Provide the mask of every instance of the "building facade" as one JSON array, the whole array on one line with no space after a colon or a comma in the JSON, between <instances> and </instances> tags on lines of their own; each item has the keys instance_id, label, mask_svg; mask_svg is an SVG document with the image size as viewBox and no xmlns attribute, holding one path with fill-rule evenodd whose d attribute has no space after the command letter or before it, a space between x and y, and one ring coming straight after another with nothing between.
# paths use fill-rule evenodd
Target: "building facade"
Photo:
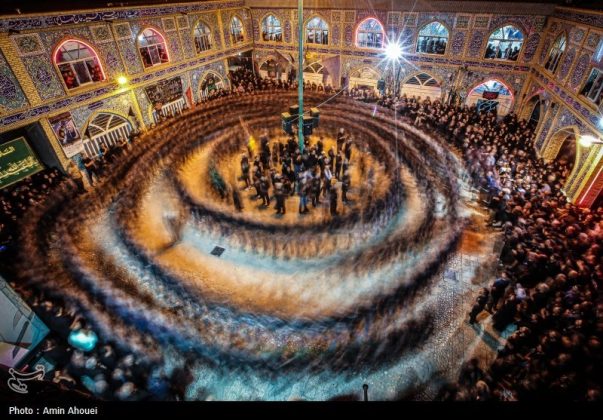
<instances>
[{"instance_id":1,"label":"building facade","mask_svg":"<svg viewBox=\"0 0 603 420\"><path fill-rule=\"evenodd\" d=\"M410 1L374 3L370 10L349 0L327 2L307 1L302 19L305 48L304 78L311 82L351 88L399 90L409 95L459 101L487 109L495 108L501 116L512 111L537 122L537 153L546 159L555 159L565 141L575 142L576 162L564 188L569 200L581 206L591 206L603 187L603 148L597 143L585 148L578 140L583 136L603 137L601 94L603 79L603 13L538 4L463 2L443 1L425 11ZM100 145L134 129L146 130L153 125L157 112L173 112L202 99L213 87L228 87L228 58L251 51L254 67L263 77L288 78L297 66L298 27L297 2L292 0L207 1L206 2L36 15L1 16L0 21L0 132L8 138L22 132L37 134L29 141L47 143L62 168L82 154L94 154ZM384 59L384 48L388 42L399 42L405 54L397 66ZM82 144L69 144L69 126L80 135Z\"/></svg>"}]
</instances>

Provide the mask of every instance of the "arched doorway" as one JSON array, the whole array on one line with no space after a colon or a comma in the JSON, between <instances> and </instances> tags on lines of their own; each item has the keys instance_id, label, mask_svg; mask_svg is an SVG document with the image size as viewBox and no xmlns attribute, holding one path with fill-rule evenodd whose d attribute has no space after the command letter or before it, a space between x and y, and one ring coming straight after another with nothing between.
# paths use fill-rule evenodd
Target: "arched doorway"
<instances>
[{"instance_id":1,"label":"arched doorway","mask_svg":"<svg viewBox=\"0 0 603 420\"><path fill-rule=\"evenodd\" d=\"M573 169L577 154L577 140L576 136L572 133L566 133L563 137L562 142L556 157L554 158L555 160L568 168L570 173Z\"/></svg>"},{"instance_id":2,"label":"arched doorway","mask_svg":"<svg viewBox=\"0 0 603 420\"><path fill-rule=\"evenodd\" d=\"M327 69L318 61L316 61L304 67L303 76L305 81L311 83L327 85L332 83L331 77Z\"/></svg>"},{"instance_id":3,"label":"arched doorway","mask_svg":"<svg viewBox=\"0 0 603 420\"><path fill-rule=\"evenodd\" d=\"M547 161L550 161L562 159L565 161L569 160L572 167L580 152L579 144L576 140L580 138L580 133L577 127L573 126L558 129L548 140L542 150L542 158Z\"/></svg>"},{"instance_id":4,"label":"arched doorway","mask_svg":"<svg viewBox=\"0 0 603 420\"><path fill-rule=\"evenodd\" d=\"M260 77L281 80L286 79L286 73L283 68L282 64L273 58L269 58L263 62L259 68Z\"/></svg>"},{"instance_id":5,"label":"arched doorway","mask_svg":"<svg viewBox=\"0 0 603 420\"><path fill-rule=\"evenodd\" d=\"M100 153L101 145L108 147L113 147L120 139L127 139L132 130L132 125L129 120L117 114L106 112L100 112L89 122L85 132L85 137L83 141L84 147L84 152L87 157L95 157Z\"/></svg>"},{"instance_id":6,"label":"arched doorway","mask_svg":"<svg viewBox=\"0 0 603 420\"><path fill-rule=\"evenodd\" d=\"M503 83L497 80L492 79L478 85L471 90L467 96L466 103L468 105L476 105L478 112L493 112L500 116L508 114L512 108L514 100L514 96L511 90Z\"/></svg>"},{"instance_id":7,"label":"arched doorway","mask_svg":"<svg viewBox=\"0 0 603 420\"><path fill-rule=\"evenodd\" d=\"M378 89L378 83L381 78L380 74L377 70L373 68L368 66L364 66L354 70L350 73L349 84L349 88L352 89L354 88L375 91Z\"/></svg>"},{"instance_id":8,"label":"arched doorway","mask_svg":"<svg viewBox=\"0 0 603 420\"><path fill-rule=\"evenodd\" d=\"M540 94L535 94L524 104L519 115L520 118L526 120L532 127L535 131L538 126L542 118L546 111L546 104L544 100Z\"/></svg>"},{"instance_id":9,"label":"arched doorway","mask_svg":"<svg viewBox=\"0 0 603 420\"><path fill-rule=\"evenodd\" d=\"M432 100L439 100L442 94L441 85L435 78L427 73L421 72L408 78L402 85L401 94L410 98L413 97L424 99L428 97Z\"/></svg>"},{"instance_id":10,"label":"arched doorway","mask_svg":"<svg viewBox=\"0 0 603 420\"><path fill-rule=\"evenodd\" d=\"M199 97L203 100L207 99L210 94L215 91L225 88L224 81L222 77L216 73L212 72L207 72L202 78L199 84Z\"/></svg>"}]
</instances>

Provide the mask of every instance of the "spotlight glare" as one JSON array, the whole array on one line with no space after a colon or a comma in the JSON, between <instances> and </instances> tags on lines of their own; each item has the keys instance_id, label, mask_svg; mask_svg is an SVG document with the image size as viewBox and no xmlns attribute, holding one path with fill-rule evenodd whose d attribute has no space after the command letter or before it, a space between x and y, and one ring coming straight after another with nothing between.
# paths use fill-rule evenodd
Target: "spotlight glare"
<instances>
[{"instance_id":1,"label":"spotlight glare","mask_svg":"<svg viewBox=\"0 0 603 420\"><path fill-rule=\"evenodd\" d=\"M580 137L579 144L583 147L588 148L592 146L592 144L596 142L596 140L593 136L587 135L585 135Z\"/></svg>"},{"instance_id":2,"label":"spotlight glare","mask_svg":"<svg viewBox=\"0 0 603 420\"><path fill-rule=\"evenodd\" d=\"M123 86L127 84L128 83L128 79L124 76L122 75L117 78L117 81L120 86Z\"/></svg>"},{"instance_id":3,"label":"spotlight glare","mask_svg":"<svg viewBox=\"0 0 603 420\"><path fill-rule=\"evenodd\" d=\"M390 61L399 60L402 56L402 49L401 45L397 42L391 42L386 45L385 50L385 55Z\"/></svg>"},{"instance_id":4,"label":"spotlight glare","mask_svg":"<svg viewBox=\"0 0 603 420\"><path fill-rule=\"evenodd\" d=\"M599 122L598 124L600 128L603 128L603 115L601 118L600 116Z\"/></svg>"}]
</instances>

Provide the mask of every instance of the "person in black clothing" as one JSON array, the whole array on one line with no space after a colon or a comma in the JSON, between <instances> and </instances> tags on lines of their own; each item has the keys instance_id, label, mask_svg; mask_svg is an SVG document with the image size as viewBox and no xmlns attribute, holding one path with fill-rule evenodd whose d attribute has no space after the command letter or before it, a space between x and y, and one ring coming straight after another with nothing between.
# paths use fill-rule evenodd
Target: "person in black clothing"
<instances>
[{"instance_id":1,"label":"person in black clothing","mask_svg":"<svg viewBox=\"0 0 603 420\"><path fill-rule=\"evenodd\" d=\"M276 202L276 206L275 207L277 214L286 214L285 203L285 188L281 177L277 175L274 185L274 190Z\"/></svg>"},{"instance_id":2,"label":"person in black clothing","mask_svg":"<svg viewBox=\"0 0 603 420\"><path fill-rule=\"evenodd\" d=\"M330 212L331 216L335 216L338 214L337 209L337 204L338 196L337 189L335 185L335 178L334 180L333 178L331 187L329 192L330 208Z\"/></svg>"},{"instance_id":3,"label":"person in black clothing","mask_svg":"<svg viewBox=\"0 0 603 420\"><path fill-rule=\"evenodd\" d=\"M345 204L346 203L348 202L347 193L349 191L351 180L351 178L348 170L345 170L343 174L342 181L342 200Z\"/></svg>"},{"instance_id":4,"label":"person in black clothing","mask_svg":"<svg viewBox=\"0 0 603 420\"><path fill-rule=\"evenodd\" d=\"M477 300L471 311L469 315L469 324L475 324L477 315L482 312L485 307L486 303L488 302L489 292L487 288L483 288L479 293Z\"/></svg>"}]
</instances>

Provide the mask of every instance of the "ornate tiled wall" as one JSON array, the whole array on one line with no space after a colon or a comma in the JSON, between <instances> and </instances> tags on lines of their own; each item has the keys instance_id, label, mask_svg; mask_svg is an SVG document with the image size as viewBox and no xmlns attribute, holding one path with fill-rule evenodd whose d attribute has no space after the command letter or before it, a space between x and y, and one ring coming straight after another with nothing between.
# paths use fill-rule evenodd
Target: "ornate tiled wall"
<instances>
[{"instance_id":1,"label":"ornate tiled wall","mask_svg":"<svg viewBox=\"0 0 603 420\"><path fill-rule=\"evenodd\" d=\"M3 54L0 51L0 115L7 113L12 110L18 110L27 106L28 104L27 100L15 76L11 70Z\"/></svg>"}]
</instances>

